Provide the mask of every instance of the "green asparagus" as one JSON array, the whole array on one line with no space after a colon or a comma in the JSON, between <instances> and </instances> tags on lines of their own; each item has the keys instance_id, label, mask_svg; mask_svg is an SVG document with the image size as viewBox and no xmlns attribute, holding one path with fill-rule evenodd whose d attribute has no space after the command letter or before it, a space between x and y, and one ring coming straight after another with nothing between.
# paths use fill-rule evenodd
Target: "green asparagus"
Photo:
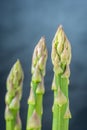
<instances>
[{"instance_id":1,"label":"green asparagus","mask_svg":"<svg viewBox=\"0 0 87 130\"><path fill-rule=\"evenodd\" d=\"M68 130L69 124L69 118L71 118L71 114L69 109L69 105L68 90L69 81L70 73L70 67L69 67L71 59L71 47L69 42L65 34L62 26L60 25L54 37L52 45L52 51L51 55L52 61L53 66L54 76L52 84L52 89L54 92L54 101L52 109L53 115L53 119L52 130Z\"/></svg>"},{"instance_id":2,"label":"green asparagus","mask_svg":"<svg viewBox=\"0 0 87 130\"><path fill-rule=\"evenodd\" d=\"M33 54L32 62L32 66L31 70L32 76L31 83L30 94L28 100L28 110L27 123L26 130L41 130L41 124L43 109L43 95L45 91L44 84L44 78L46 69L47 53L47 49L45 43L45 39L46 38L42 37L36 46Z\"/></svg>"},{"instance_id":3,"label":"green asparagus","mask_svg":"<svg viewBox=\"0 0 87 130\"><path fill-rule=\"evenodd\" d=\"M22 128L21 122L19 114L20 105L20 101L22 96L22 89L23 81L24 77L22 68L19 60L17 60L17 61L12 68L9 75L8 76L6 86L7 84L7 91L5 99L6 106L5 113L6 126L6 130L21 130Z\"/></svg>"}]
</instances>

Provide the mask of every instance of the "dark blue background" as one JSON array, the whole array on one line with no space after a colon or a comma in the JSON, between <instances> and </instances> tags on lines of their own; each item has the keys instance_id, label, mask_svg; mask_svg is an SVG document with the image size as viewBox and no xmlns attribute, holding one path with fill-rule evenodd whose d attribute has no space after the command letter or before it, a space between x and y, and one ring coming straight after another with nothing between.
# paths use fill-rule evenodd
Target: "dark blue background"
<instances>
[{"instance_id":1,"label":"dark blue background","mask_svg":"<svg viewBox=\"0 0 87 130\"><path fill-rule=\"evenodd\" d=\"M87 130L87 1L85 0L36 0L0 0L0 130L5 130L4 112L5 108L5 104L4 99L6 91L6 87L5 82L9 72L12 66L15 62L18 57L21 61L25 75L23 90L23 97L21 103L21 115L23 126L23 130L25 130L27 113L27 100L29 93L30 88L31 72L31 63L32 55L34 48L41 36L45 35L48 51L49 53L47 65L47 73L45 78L45 82L46 92L44 96L44 104L43 125L42 129L45 130L51 130L52 118L52 114L51 109L53 101L53 93L51 90L51 86L53 75L51 59L50 52L51 54L51 46L52 40L59 24L62 24L67 35L71 43L72 47L72 51L71 74L71 78L69 90L70 104L70 106L72 114L72 118L70 122L70 130Z\"/></svg>"}]
</instances>

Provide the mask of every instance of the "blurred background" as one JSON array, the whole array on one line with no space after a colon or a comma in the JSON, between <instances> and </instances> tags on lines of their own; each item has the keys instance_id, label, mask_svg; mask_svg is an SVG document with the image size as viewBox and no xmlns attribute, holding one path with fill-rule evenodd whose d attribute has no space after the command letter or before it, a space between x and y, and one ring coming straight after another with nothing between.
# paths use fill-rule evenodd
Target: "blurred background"
<instances>
[{"instance_id":1,"label":"blurred background","mask_svg":"<svg viewBox=\"0 0 87 130\"><path fill-rule=\"evenodd\" d=\"M70 130L87 130L87 1L85 0L49 0L36 0L38 1L32 0L7 0L9 1L4 0L0 0L0 130L5 130L5 123L4 116L5 104L4 100L6 91L6 79L13 64L16 62L17 58L19 58L22 64L25 76L23 90L23 96L21 102L21 113L20 111L23 126L23 130L25 130L26 125L27 109L27 101L29 94L30 89L31 71L31 63L33 51L35 46L43 34L46 38L46 42L48 50L47 73L45 79L45 84L46 92L44 96L44 100L43 105L44 106L43 123L42 130L51 130L52 122L52 114L51 109L53 102L53 93L51 90L51 85L53 77L53 73L51 59L50 53L51 55L52 40L59 24L62 24L66 33L67 36L71 43L72 49L71 75L70 80L69 92L70 102L70 106L72 115L72 119L70 121Z\"/></svg>"}]
</instances>

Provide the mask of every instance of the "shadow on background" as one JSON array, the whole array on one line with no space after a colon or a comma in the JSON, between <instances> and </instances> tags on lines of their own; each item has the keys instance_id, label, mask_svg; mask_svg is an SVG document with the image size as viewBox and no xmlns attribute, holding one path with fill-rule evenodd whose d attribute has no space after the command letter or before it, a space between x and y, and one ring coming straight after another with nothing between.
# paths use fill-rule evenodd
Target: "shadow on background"
<instances>
[{"instance_id":1,"label":"shadow on background","mask_svg":"<svg viewBox=\"0 0 87 130\"><path fill-rule=\"evenodd\" d=\"M6 86L5 82L9 72L12 66L15 62L18 57L20 59L24 70L25 76L23 90L23 97L21 103L21 112L20 110L23 126L23 130L25 130L26 123L27 109L27 100L29 93L30 89L31 71L31 60L33 51L36 44L39 40L42 35L45 35L46 39L47 46L49 54L48 58L47 67L47 73L45 79L45 84L46 92L44 96L44 104L43 125L42 129L45 130L51 130L52 118L52 114L51 109L53 101L53 94L51 91L51 86L53 75L51 59L50 52L51 54L51 45L53 37L56 31L59 24L62 24L67 35L71 43L72 47L72 53L71 74L71 78L69 90L70 100L70 106L72 114L72 118L70 121L70 130L86 130L87 128L87 105L86 101L87 97L87 6L87 2L86 0L82 1L76 0L78 1L72 0L74 1L66 0L68 1L60 0L54 0L56 1L50 0L43 0L45 1L38 0L37 2L33 0L19 0L11 1L13 0L5 1L0 0L0 130L5 130L4 112L5 108L5 104L4 99L6 91Z\"/></svg>"}]
</instances>

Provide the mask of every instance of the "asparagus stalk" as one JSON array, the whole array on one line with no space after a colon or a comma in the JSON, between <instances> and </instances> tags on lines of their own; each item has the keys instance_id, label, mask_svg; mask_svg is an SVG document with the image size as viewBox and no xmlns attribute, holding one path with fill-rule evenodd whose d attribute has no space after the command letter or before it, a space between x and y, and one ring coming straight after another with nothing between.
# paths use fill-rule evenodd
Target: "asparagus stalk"
<instances>
[{"instance_id":1,"label":"asparagus stalk","mask_svg":"<svg viewBox=\"0 0 87 130\"><path fill-rule=\"evenodd\" d=\"M23 79L24 77L21 65L19 60L17 60L17 61L12 68L9 75L8 74L7 83L7 91L5 99L6 106L5 113L6 126L6 130L20 130L22 129L21 122L19 114L20 102L22 95L22 91Z\"/></svg>"},{"instance_id":2,"label":"asparagus stalk","mask_svg":"<svg viewBox=\"0 0 87 130\"><path fill-rule=\"evenodd\" d=\"M45 91L44 84L44 80L45 72L47 57L47 49L45 43L45 39L46 38L42 37L36 46L33 54L32 63L31 73L32 73L31 85L29 98L28 99L28 110L27 123L26 130L41 130L41 122L43 110L43 95Z\"/></svg>"},{"instance_id":3,"label":"asparagus stalk","mask_svg":"<svg viewBox=\"0 0 87 130\"><path fill-rule=\"evenodd\" d=\"M70 71L70 67L69 67L71 59L71 47L69 42L67 38L61 25L60 25L57 31L53 40L52 47L52 51L51 55L53 66L54 76L52 85L52 89L54 92L54 101L52 109L53 113L53 119L52 130L68 130L69 122L69 118L71 118L71 114L69 109L69 105L68 90L69 81Z\"/></svg>"}]
</instances>

